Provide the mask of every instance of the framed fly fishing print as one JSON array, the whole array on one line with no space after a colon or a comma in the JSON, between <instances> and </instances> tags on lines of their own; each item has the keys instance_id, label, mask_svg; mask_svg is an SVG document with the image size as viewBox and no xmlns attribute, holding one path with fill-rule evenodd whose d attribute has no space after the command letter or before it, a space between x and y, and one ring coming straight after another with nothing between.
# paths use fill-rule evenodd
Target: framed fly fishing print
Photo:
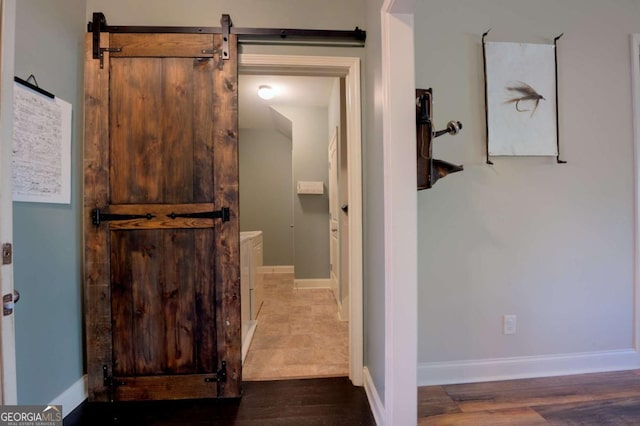
<instances>
[{"instance_id":1,"label":"framed fly fishing print","mask_svg":"<svg viewBox=\"0 0 640 426\"><path fill-rule=\"evenodd\" d=\"M492 164L489 160L489 156L558 156L557 72L556 45L497 42L484 42L486 32L483 36L483 49L485 64L485 89L487 140L487 163Z\"/></svg>"}]
</instances>

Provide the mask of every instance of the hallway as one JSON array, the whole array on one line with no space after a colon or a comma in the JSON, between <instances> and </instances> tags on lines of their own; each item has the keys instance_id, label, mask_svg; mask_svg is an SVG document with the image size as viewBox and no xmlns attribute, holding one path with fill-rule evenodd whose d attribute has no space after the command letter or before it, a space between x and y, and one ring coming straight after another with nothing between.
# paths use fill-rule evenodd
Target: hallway
<instances>
[{"instance_id":1,"label":"hallway","mask_svg":"<svg viewBox=\"0 0 640 426\"><path fill-rule=\"evenodd\" d=\"M264 274L264 302L258 316L258 325L243 367L243 381L319 377L335 377L348 375L348 322L339 322L337 304L330 289L294 289L293 274Z\"/></svg>"}]
</instances>

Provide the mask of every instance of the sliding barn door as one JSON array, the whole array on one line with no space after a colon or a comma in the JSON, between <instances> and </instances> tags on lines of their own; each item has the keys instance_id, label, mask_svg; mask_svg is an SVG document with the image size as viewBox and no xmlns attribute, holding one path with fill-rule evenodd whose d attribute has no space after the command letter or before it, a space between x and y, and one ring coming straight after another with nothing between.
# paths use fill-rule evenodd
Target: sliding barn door
<instances>
[{"instance_id":1,"label":"sliding barn door","mask_svg":"<svg viewBox=\"0 0 640 426\"><path fill-rule=\"evenodd\" d=\"M93 60L91 34L87 35L85 79L85 284L89 394L92 401L240 397L241 367L237 137L237 51L234 36L230 36L229 55L222 59L222 36L209 34L101 34L100 46L105 57Z\"/></svg>"}]
</instances>

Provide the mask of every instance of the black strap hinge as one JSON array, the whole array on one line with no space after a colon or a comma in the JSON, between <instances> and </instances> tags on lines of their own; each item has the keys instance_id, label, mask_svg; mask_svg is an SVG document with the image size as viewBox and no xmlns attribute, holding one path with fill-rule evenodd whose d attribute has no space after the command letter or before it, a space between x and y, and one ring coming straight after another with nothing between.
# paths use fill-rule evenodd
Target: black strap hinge
<instances>
[{"instance_id":1,"label":"black strap hinge","mask_svg":"<svg viewBox=\"0 0 640 426\"><path fill-rule=\"evenodd\" d=\"M227 207L223 207L219 210L207 212L185 213L171 213L166 216L172 219L181 218L191 218L214 219L222 219L222 222L226 222L230 221L230 209Z\"/></svg>"},{"instance_id":2,"label":"black strap hinge","mask_svg":"<svg viewBox=\"0 0 640 426\"><path fill-rule=\"evenodd\" d=\"M104 213L99 210L101 209L95 208L91 213L92 222L95 226L99 226L102 222L116 220L146 219L149 220L155 217L155 216L149 213L143 214L114 214Z\"/></svg>"}]
</instances>

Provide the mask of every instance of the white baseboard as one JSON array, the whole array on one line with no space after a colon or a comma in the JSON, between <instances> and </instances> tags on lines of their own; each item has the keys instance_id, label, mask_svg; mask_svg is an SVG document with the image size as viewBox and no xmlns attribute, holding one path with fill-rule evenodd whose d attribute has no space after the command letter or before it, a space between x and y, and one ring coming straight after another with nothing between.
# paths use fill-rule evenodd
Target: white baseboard
<instances>
[{"instance_id":1,"label":"white baseboard","mask_svg":"<svg viewBox=\"0 0 640 426\"><path fill-rule=\"evenodd\" d=\"M250 321L249 320L250 324L246 331L246 334L243 339L242 344L242 363L243 365L246 357L251 343L257 326L257 320L252 320L254 321Z\"/></svg>"},{"instance_id":2,"label":"white baseboard","mask_svg":"<svg viewBox=\"0 0 640 426\"><path fill-rule=\"evenodd\" d=\"M368 399L371 410L377 425L380 426L384 426L385 413L385 409L375 386L373 380L367 367L364 367L363 372L364 389Z\"/></svg>"},{"instance_id":3,"label":"white baseboard","mask_svg":"<svg viewBox=\"0 0 640 426\"><path fill-rule=\"evenodd\" d=\"M339 309L339 317L340 321L346 322L349 321L349 312L350 300L348 295L342 302L338 303Z\"/></svg>"},{"instance_id":4,"label":"white baseboard","mask_svg":"<svg viewBox=\"0 0 640 426\"><path fill-rule=\"evenodd\" d=\"M63 413L63 417L66 416L79 406L82 402L88 398L88 387L87 382L89 377L85 374L77 381L62 393L52 400L48 405L62 405Z\"/></svg>"},{"instance_id":5,"label":"white baseboard","mask_svg":"<svg viewBox=\"0 0 640 426\"><path fill-rule=\"evenodd\" d=\"M278 266L264 266L257 268L258 273L267 274L285 274L289 273L294 274L294 265L280 265Z\"/></svg>"},{"instance_id":6,"label":"white baseboard","mask_svg":"<svg viewBox=\"0 0 640 426\"><path fill-rule=\"evenodd\" d=\"M640 353L634 350L624 350L523 357L445 362L422 363L418 364L418 386L468 383L526 378L555 376L636 369L640 368Z\"/></svg>"},{"instance_id":7,"label":"white baseboard","mask_svg":"<svg viewBox=\"0 0 640 426\"><path fill-rule=\"evenodd\" d=\"M332 289L332 280L327 278L328 279L294 279L294 289Z\"/></svg>"}]
</instances>

